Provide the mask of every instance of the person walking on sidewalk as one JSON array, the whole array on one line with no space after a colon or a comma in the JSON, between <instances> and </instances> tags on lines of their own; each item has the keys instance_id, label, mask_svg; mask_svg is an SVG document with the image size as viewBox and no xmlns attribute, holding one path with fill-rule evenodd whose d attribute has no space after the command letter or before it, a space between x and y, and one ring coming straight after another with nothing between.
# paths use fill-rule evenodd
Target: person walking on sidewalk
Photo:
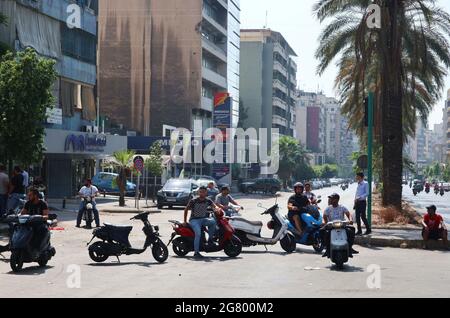
<instances>
[{"instance_id":1,"label":"person walking on sidewalk","mask_svg":"<svg viewBox=\"0 0 450 318\"><path fill-rule=\"evenodd\" d=\"M0 219L6 212L7 203L8 197L8 192L9 178L6 172L6 167L2 164L0 164Z\"/></svg>"},{"instance_id":2,"label":"person walking on sidewalk","mask_svg":"<svg viewBox=\"0 0 450 318\"><path fill-rule=\"evenodd\" d=\"M442 216L436 213L437 209L436 205L432 205L427 208L427 213L424 217L424 219L422 223L423 227L422 235L424 240L424 249L428 249L427 242L430 240L438 240L442 239L444 244L444 248L448 250L448 232L444 220Z\"/></svg>"},{"instance_id":3,"label":"person walking on sidewalk","mask_svg":"<svg viewBox=\"0 0 450 318\"><path fill-rule=\"evenodd\" d=\"M367 199L369 195L369 187L368 183L364 179L365 177L363 173L357 173L356 179L358 183L355 200L355 204L354 208L356 213L356 219L358 230L359 231L355 234L359 236L362 235L362 231L361 220L362 220L365 226L366 230L365 235L369 235L372 231L368 222L366 213L367 207Z\"/></svg>"}]
</instances>

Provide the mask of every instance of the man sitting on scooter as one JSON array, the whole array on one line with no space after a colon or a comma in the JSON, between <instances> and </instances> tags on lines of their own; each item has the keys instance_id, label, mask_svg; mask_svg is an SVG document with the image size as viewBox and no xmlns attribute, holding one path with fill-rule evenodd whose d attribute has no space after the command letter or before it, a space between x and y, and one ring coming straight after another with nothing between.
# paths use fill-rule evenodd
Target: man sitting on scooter
<instances>
[{"instance_id":1,"label":"man sitting on scooter","mask_svg":"<svg viewBox=\"0 0 450 318\"><path fill-rule=\"evenodd\" d=\"M232 204L240 207L240 205L234 200L230 194L230 189L228 185L224 185L221 189L221 193L217 195L215 200L215 204L224 211L227 216L231 216L232 212L233 212L230 206L230 204Z\"/></svg>"},{"instance_id":2,"label":"man sitting on scooter","mask_svg":"<svg viewBox=\"0 0 450 318\"><path fill-rule=\"evenodd\" d=\"M195 234L194 244L195 258L204 258L200 253L200 245L202 234L202 228L207 226L208 230L209 240L209 244L213 244L213 240L216 229L216 222L214 218L210 217L210 213L209 208L218 209L218 208L212 200L208 198L208 192L206 187L203 186L198 189L198 197L190 201L184 211L184 224L187 225L188 210L192 211L189 223Z\"/></svg>"},{"instance_id":3,"label":"man sitting on scooter","mask_svg":"<svg viewBox=\"0 0 450 318\"><path fill-rule=\"evenodd\" d=\"M288 201L288 212L289 210L288 217L289 221L294 225L296 229L299 233L300 236L303 230L301 215L306 212L306 208L310 203L308 197L304 193L304 185L299 182L294 185L295 194L290 197Z\"/></svg>"},{"instance_id":4,"label":"man sitting on scooter","mask_svg":"<svg viewBox=\"0 0 450 318\"><path fill-rule=\"evenodd\" d=\"M44 217L44 220L47 220L49 214L49 210L47 205L44 201L40 199L40 194L38 190L34 188L31 188L28 193L28 200L20 213L20 215L38 216L39 215ZM35 232L33 240L32 246L38 248L42 240L47 234L49 230L45 224L41 224L43 225L35 226L34 230Z\"/></svg>"},{"instance_id":5,"label":"man sitting on scooter","mask_svg":"<svg viewBox=\"0 0 450 318\"><path fill-rule=\"evenodd\" d=\"M346 216L351 225L353 224L352 216L348 209L344 206L339 204L340 198L339 194L335 193L328 197L329 199L329 205L326 209L323 216L325 224L336 221L346 221ZM352 248L354 243L355 235L355 227L349 225L346 229L351 255L360 253ZM329 251L328 250L330 243L330 238L329 231L321 230L322 238L326 244L327 250L323 256L325 257L328 256Z\"/></svg>"},{"instance_id":6,"label":"man sitting on scooter","mask_svg":"<svg viewBox=\"0 0 450 318\"><path fill-rule=\"evenodd\" d=\"M100 227L99 213L96 207L95 197L98 196L99 192L98 188L92 185L92 183L91 179L87 179L85 185L80 189L79 194L81 198L90 197L92 198L93 211L95 223L97 228ZM80 227L84 211L85 205L84 199L83 201L81 201L77 218L76 227L78 228Z\"/></svg>"}]
</instances>

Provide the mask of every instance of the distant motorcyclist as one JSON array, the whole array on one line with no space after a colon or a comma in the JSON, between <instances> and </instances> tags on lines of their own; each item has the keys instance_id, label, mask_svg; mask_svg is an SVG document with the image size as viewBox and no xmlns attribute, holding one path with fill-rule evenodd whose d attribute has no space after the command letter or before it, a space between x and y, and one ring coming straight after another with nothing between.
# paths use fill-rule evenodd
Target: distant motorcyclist
<instances>
[{"instance_id":1,"label":"distant motorcyclist","mask_svg":"<svg viewBox=\"0 0 450 318\"><path fill-rule=\"evenodd\" d=\"M225 185L221 187L221 193L216 196L215 200L215 204L224 211L227 216L231 216L232 212L232 210L230 206L230 204L241 207L238 202L234 200L232 196L230 194L230 189L228 185Z\"/></svg>"},{"instance_id":2,"label":"distant motorcyclist","mask_svg":"<svg viewBox=\"0 0 450 318\"><path fill-rule=\"evenodd\" d=\"M82 187L79 192L79 196L84 199L85 198L89 198L89 196L92 200L94 218L96 225L96 227L100 227L99 213L96 207L95 197L98 196L99 192L98 188L96 186L92 185L92 181L91 179L87 179L85 183L85 186ZM85 207L85 202L83 201L85 200L81 201L78 214L77 219L76 227L80 227Z\"/></svg>"},{"instance_id":3,"label":"distant motorcyclist","mask_svg":"<svg viewBox=\"0 0 450 318\"><path fill-rule=\"evenodd\" d=\"M207 187L208 197L209 198L214 201L216 197L219 193L218 189L216 187L215 183L211 181L212 182L209 182Z\"/></svg>"},{"instance_id":4,"label":"distant motorcyclist","mask_svg":"<svg viewBox=\"0 0 450 318\"><path fill-rule=\"evenodd\" d=\"M293 224L300 235L303 231L303 227L302 222L301 215L306 212L306 208L310 203L309 199L304 193L304 185L299 182L294 185L295 194L290 197L288 201L288 211L289 211L288 215L289 221Z\"/></svg>"}]
</instances>

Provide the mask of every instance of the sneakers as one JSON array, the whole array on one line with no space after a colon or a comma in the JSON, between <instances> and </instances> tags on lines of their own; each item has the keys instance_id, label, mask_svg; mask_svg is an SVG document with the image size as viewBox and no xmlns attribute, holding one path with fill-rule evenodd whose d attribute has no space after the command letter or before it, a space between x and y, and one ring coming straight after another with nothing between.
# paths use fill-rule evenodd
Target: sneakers
<instances>
[{"instance_id":1,"label":"sneakers","mask_svg":"<svg viewBox=\"0 0 450 318\"><path fill-rule=\"evenodd\" d=\"M362 231L359 231L354 235L358 236L362 236L363 235Z\"/></svg>"},{"instance_id":2,"label":"sneakers","mask_svg":"<svg viewBox=\"0 0 450 318\"><path fill-rule=\"evenodd\" d=\"M366 230L366 231L364 235L369 235L373 232L371 231L373 230L370 229Z\"/></svg>"},{"instance_id":3,"label":"sneakers","mask_svg":"<svg viewBox=\"0 0 450 318\"><path fill-rule=\"evenodd\" d=\"M74 227L78 228L82 227L78 224Z\"/></svg>"}]
</instances>

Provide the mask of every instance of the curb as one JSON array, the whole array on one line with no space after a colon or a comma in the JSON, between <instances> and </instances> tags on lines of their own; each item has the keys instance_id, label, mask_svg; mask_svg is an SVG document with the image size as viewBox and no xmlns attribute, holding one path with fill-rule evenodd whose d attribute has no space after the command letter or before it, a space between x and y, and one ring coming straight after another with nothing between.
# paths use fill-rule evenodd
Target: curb
<instances>
[{"instance_id":1,"label":"curb","mask_svg":"<svg viewBox=\"0 0 450 318\"><path fill-rule=\"evenodd\" d=\"M370 246L379 247L386 247L408 249L423 249L423 240L413 240L397 239L377 237L355 237L355 244L363 246L372 247ZM429 241L428 244L429 249L434 250L444 250L442 241ZM448 247L450 250L450 243Z\"/></svg>"}]
</instances>

